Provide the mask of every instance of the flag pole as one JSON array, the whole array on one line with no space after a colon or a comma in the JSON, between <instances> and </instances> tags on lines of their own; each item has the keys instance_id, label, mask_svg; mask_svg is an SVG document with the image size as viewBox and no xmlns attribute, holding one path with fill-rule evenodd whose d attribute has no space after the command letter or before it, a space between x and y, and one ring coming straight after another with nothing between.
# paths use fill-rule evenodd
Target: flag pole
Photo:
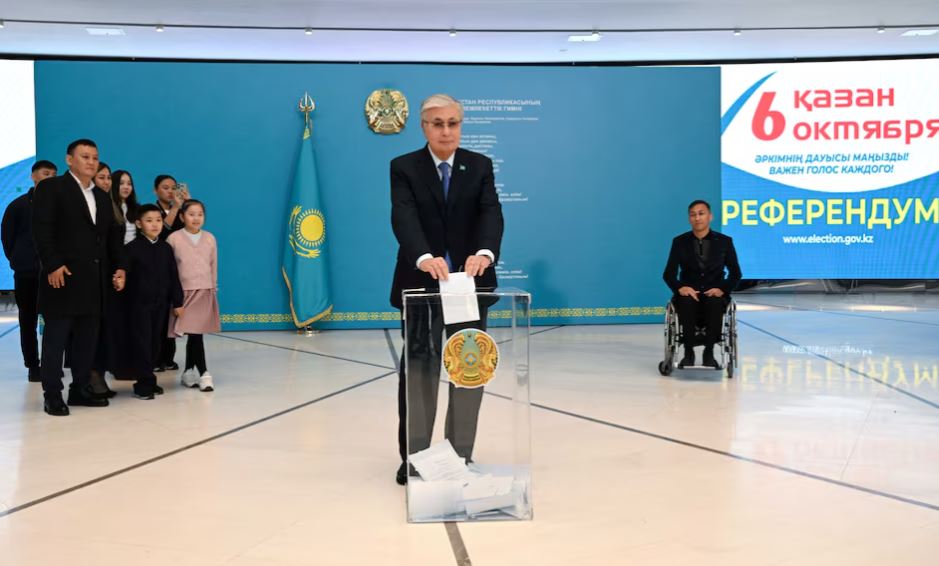
<instances>
[{"instance_id":1,"label":"flag pole","mask_svg":"<svg viewBox=\"0 0 939 566\"><path fill-rule=\"evenodd\" d=\"M312 121L310 115L315 110L315 102L306 91L298 104L298 110L304 114L304 127L305 125L304 138L312 134ZM297 333L310 337L320 332L311 325L307 325L302 328L297 328Z\"/></svg>"}]
</instances>

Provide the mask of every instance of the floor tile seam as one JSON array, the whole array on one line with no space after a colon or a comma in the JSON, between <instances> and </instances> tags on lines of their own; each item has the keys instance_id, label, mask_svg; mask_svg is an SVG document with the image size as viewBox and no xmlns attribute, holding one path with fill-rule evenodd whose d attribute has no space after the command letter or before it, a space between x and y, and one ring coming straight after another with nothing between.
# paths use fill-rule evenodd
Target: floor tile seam
<instances>
[{"instance_id":1,"label":"floor tile seam","mask_svg":"<svg viewBox=\"0 0 939 566\"><path fill-rule=\"evenodd\" d=\"M687 441L657 433L628 426L538 403L531 402L531 406L539 409L628 432L717 455L741 462L753 464L770 469L825 483L900 502L932 510L939 511L939 505L926 502L866 487L773 463ZM510 397L501 394L485 392L489 395L511 401Z\"/></svg>"},{"instance_id":2,"label":"floor tile seam","mask_svg":"<svg viewBox=\"0 0 939 566\"><path fill-rule=\"evenodd\" d=\"M13 332L15 330L19 328L19 324L14 324L12 327L0 333L0 338L2 338Z\"/></svg>"},{"instance_id":3,"label":"floor tile seam","mask_svg":"<svg viewBox=\"0 0 939 566\"><path fill-rule=\"evenodd\" d=\"M843 481L859 444L867 429L874 409L878 401L882 389L876 389L866 416L852 446L852 448L843 466L839 479Z\"/></svg>"},{"instance_id":4,"label":"floor tile seam","mask_svg":"<svg viewBox=\"0 0 939 566\"><path fill-rule=\"evenodd\" d=\"M281 417L320 402L375 382L394 374L396 372L390 371L326 394L300 404L290 407L219 433L174 449L75 485L22 504L0 511L0 519L7 517L21 511L79 490L150 465L232 435L242 431Z\"/></svg>"},{"instance_id":5,"label":"floor tile seam","mask_svg":"<svg viewBox=\"0 0 939 566\"><path fill-rule=\"evenodd\" d=\"M330 359L365 365L382 369L391 370L395 369L395 367L381 365L370 362L328 354L275 344L273 344L231 336L220 333L214 333L210 335L220 338L244 342L267 347L322 357Z\"/></svg>"},{"instance_id":6,"label":"floor tile seam","mask_svg":"<svg viewBox=\"0 0 939 566\"><path fill-rule=\"evenodd\" d=\"M778 340L795 347L813 356L836 365L886 388L920 402L935 409L939 410L939 403L937 403L896 386L877 379L862 371L856 369L847 364L834 359L819 353L812 352L804 346L773 333L743 320L738 315L738 322L742 324Z\"/></svg>"}]
</instances>

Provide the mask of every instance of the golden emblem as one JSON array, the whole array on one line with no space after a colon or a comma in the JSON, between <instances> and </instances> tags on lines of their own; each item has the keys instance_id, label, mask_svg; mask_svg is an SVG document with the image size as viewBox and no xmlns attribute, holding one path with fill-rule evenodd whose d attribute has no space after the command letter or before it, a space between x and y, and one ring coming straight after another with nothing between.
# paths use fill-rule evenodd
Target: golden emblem
<instances>
[{"instance_id":1,"label":"golden emblem","mask_svg":"<svg viewBox=\"0 0 939 566\"><path fill-rule=\"evenodd\" d=\"M443 355L443 364L449 375L450 381L458 387L473 388L484 386L495 377L495 372L499 359L498 346L491 336L482 330L474 329L465 329L455 333L447 340Z\"/></svg>"},{"instance_id":2,"label":"golden emblem","mask_svg":"<svg viewBox=\"0 0 939 566\"><path fill-rule=\"evenodd\" d=\"M297 255L307 258L317 258L320 254L319 248L325 240L326 236L324 215L318 209L304 209L298 205L292 209L289 220L290 231L288 238L289 244Z\"/></svg>"},{"instance_id":3,"label":"golden emblem","mask_svg":"<svg viewBox=\"0 0 939 566\"><path fill-rule=\"evenodd\" d=\"M365 106L365 113L367 117L369 127L375 132L381 134L395 134L400 132L405 125L409 113L407 100L401 91L386 89L380 89L372 92L367 99Z\"/></svg>"}]
</instances>

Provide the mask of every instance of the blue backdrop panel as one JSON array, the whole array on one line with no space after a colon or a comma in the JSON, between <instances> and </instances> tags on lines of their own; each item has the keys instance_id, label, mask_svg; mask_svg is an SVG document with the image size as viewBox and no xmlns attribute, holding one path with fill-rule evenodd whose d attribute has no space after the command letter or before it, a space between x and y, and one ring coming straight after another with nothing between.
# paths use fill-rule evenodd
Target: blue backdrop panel
<instances>
[{"instance_id":1,"label":"blue backdrop panel","mask_svg":"<svg viewBox=\"0 0 939 566\"><path fill-rule=\"evenodd\" d=\"M694 197L720 201L719 68L612 68L402 65L108 62L42 62L36 63L37 156L62 162L66 143L80 136L95 139L105 162L132 172L140 198L153 201L152 179L165 172L189 184L191 194L207 202L207 228L219 238L219 292L225 330L291 328L286 290L279 269L287 218L288 194L303 125L295 105L306 90L316 99L313 137L332 261L331 274L335 308L323 327L397 327L399 314L387 303L397 244L391 232L388 163L395 156L423 146L418 113L420 101L434 92L449 92L467 104L463 146L489 154L495 160L506 225L500 269L503 284L532 291L534 324L657 322L669 293L660 277L672 236L688 229L685 206ZM409 100L412 115L401 135L377 135L367 128L364 106L368 94L381 87L401 90Z\"/></svg>"}]
</instances>

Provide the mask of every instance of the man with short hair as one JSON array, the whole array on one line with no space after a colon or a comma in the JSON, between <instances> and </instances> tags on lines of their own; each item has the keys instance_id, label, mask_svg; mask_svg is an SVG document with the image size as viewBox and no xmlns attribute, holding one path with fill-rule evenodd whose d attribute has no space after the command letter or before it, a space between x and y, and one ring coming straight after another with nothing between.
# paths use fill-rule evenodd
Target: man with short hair
<instances>
[{"instance_id":1,"label":"man with short hair","mask_svg":"<svg viewBox=\"0 0 939 566\"><path fill-rule=\"evenodd\" d=\"M503 216L495 187L492 160L486 156L459 148L463 115L462 105L450 95L438 94L425 99L421 107L421 126L428 145L392 160L390 170L393 230L399 244L390 304L403 310L402 290L419 288L434 289L462 266L466 274L475 277L476 288L494 288L497 284L494 265L498 257L503 231ZM448 336L463 328L486 329L486 305L480 305L480 321L444 326L439 304L429 309L410 309L406 314L408 352L402 355L399 376L399 452L402 462L395 479L402 486L408 478L407 455L429 447L435 416L441 352L441 336L445 331ZM456 388L450 383L445 435L459 456L469 461L472 456L483 389ZM412 365L406 381L405 359Z\"/></svg>"},{"instance_id":2,"label":"man with short hair","mask_svg":"<svg viewBox=\"0 0 939 566\"><path fill-rule=\"evenodd\" d=\"M159 174L154 181L154 192L157 198L156 205L160 210L163 221L163 229L160 235L160 239L165 241L171 233L183 228L182 216L179 212L183 203L190 198L189 190L183 185L178 184L175 178L166 174ZM160 351L156 358L156 364L153 370L157 372L180 369L175 361L176 343L174 337L169 336L167 319L162 334Z\"/></svg>"},{"instance_id":3,"label":"man with short hair","mask_svg":"<svg viewBox=\"0 0 939 566\"><path fill-rule=\"evenodd\" d=\"M36 331L38 320L37 297L39 282L39 262L35 249L32 233L32 210L34 191L40 181L56 175L57 169L54 163L46 160L39 160L32 166L31 173L32 187L24 194L10 202L3 216L2 223L2 247L14 273L14 285L15 299L18 309L21 349L25 365L28 369L28 380L32 382L41 382L38 342Z\"/></svg>"},{"instance_id":4,"label":"man with short hair","mask_svg":"<svg viewBox=\"0 0 939 566\"><path fill-rule=\"evenodd\" d=\"M45 412L54 416L69 415L69 406L108 406L108 399L94 396L89 380L108 284L121 291L126 277L123 268L121 227L114 221L111 200L93 181L99 163L97 145L89 139L78 139L68 146L66 160L69 170L64 175L43 180L36 188L33 211L33 235L41 266L38 305L45 323L42 341L41 366ZM66 341L70 341L72 382L70 386L67 406L62 397L62 362Z\"/></svg>"},{"instance_id":5,"label":"man with short hair","mask_svg":"<svg viewBox=\"0 0 939 566\"><path fill-rule=\"evenodd\" d=\"M695 365L694 340L696 323L702 316L705 323L705 340L702 365L720 369L713 353L713 347L720 339L723 313L729 301L730 294L740 281L742 276L732 238L709 229L713 217L709 203L702 200L695 200L688 206L688 217L692 230L674 238L663 276L664 280L674 293L672 301L677 311L682 333L684 348L684 356L679 364L680 368Z\"/></svg>"}]
</instances>

